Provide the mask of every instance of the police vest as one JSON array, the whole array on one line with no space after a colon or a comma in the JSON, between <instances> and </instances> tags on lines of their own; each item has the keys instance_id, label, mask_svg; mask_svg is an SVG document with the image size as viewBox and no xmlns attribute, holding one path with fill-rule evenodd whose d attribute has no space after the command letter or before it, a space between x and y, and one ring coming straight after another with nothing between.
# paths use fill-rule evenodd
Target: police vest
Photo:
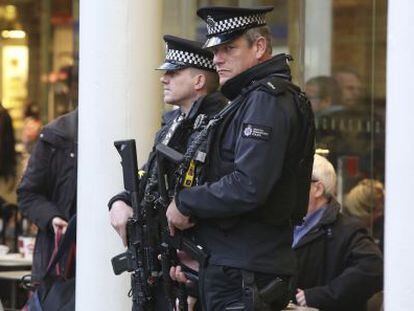
<instances>
[{"instance_id":1,"label":"police vest","mask_svg":"<svg viewBox=\"0 0 414 311\"><path fill-rule=\"evenodd\" d=\"M258 219L262 222L274 225L297 224L301 222L307 211L314 152L315 129L313 112L309 101L303 92L287 80L273 76L259 81L243 91L242 95L234 100L240 103L233 103L237 108L233 109L223 117L219 125L210 132L206 141L203 152L206 153L206 162L202 165L198 164L196 170L199 185L205 182L213 182L234 171L234 165L228 162L226 163L220 159L220 139L250 92L257 90L263 90L285 101L289 92L292 96L296 112L295 132L289 143L281 176L273 187L265 204L253 212L240 216ZM228 228L236 224L239 217L217 220L218 226Z\"/></svg>"}]
</instances>

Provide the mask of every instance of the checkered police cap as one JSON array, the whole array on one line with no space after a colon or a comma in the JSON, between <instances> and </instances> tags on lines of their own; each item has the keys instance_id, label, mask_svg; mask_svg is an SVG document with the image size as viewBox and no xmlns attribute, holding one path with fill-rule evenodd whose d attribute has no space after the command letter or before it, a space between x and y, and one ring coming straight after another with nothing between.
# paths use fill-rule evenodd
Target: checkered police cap
<instances>
[{"instance_id":1,"label":"checkered police cap","mask_svg":"<svg viewBox=\"0 0 414 311\"><path fill-rule=\"evenodd\" d=\"M202 70L215 71L215 67L213 63L213 54L209 51L203 49L200 42L193 41L169 35L165 35L164 40L166 43L166 54L164 63L157 69L164 70L176 70L191 67L202 69Z\"/></svg>"},{"instance_id":2,"label":"checkered police cap","mask_svg":"<svg viewBox=\"0 0 414 311\"><path fill-rule=\"evenodd\" d=\"M208 40L203 47L210 47L218 45L234 39L239 36L245 31L249 29L266 25L265 14L273 10L273 7L269 6L265 6L263 7L250 8L228 7L205 7L198 10L196 14L205 21L207 25L207 36Z\"/></svg>"}]
</instances>

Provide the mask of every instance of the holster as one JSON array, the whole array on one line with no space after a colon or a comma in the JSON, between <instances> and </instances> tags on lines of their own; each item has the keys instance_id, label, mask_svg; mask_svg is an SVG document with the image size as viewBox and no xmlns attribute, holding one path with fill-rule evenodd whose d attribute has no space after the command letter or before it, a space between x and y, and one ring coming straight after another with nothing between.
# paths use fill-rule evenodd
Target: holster
<instances>
[{"instance_id":1,"label":"holster","mask_svg":"<svg viewBox=\"0 0 414 311\"><path fill-rule=\"evenodd\" d=\"M239 305L239 309L233 309L235 310L256 311L254 310L266 311L281 310L287 305L290 297L290 281L277 277L264 287L259 290L255 282L254 272L242 270L242 275L243 297L242 305Z\"/></svg>"}]
</instances>

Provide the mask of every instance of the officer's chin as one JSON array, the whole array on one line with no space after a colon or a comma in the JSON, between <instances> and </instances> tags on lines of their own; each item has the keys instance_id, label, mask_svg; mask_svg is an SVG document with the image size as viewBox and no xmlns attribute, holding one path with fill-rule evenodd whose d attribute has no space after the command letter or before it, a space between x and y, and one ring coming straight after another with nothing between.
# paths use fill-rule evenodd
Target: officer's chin
<instances>
[{"instance_id":1,"label":"officer's chin","mask_svg":"<svg viewBox=\"0 0 414 311\"><path fill-rule=\"evenodd\" d=\"M227 81L231 78L227 76L220 76L219 78L219 82L220 86L223 86L225 83Z\"/></svg>"},{"instance_id":2,"label":"officer's chin","mask_svg":"<svg viewBox=\"0 0 414 311\"><path fill-rule=\"evenodd\" d=\"M177 102L171 98L170 98L166 96L165 98L164 96L164 103L168 105L177 105Z\"/></svg>"}]
</instances>

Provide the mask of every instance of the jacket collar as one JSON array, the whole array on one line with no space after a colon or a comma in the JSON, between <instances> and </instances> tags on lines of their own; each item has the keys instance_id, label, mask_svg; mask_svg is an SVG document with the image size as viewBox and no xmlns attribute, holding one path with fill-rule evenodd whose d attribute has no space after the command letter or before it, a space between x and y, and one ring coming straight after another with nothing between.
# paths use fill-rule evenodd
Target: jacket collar
<instances>
[{"instance_id":1,"label":"jacket collar","mask_svg":"<svg viewBox=\"0 0 414 311\"><path fill-rule=\"evenodd\" d=\"M191 120L196 118L200 114L213 115L219 111L224 108L227 103L227 99L223 97L223 95L219 92L215 92L210 94L203 96L197 99L193 104L188 114L187 119Z\"/></svg>"},{"instance_id":2,"label":"jacket collar","mask_svg":"<svg viewBox=\"0 0 414 311\"><path fill-rule=\"evenodd\" d=\"M319 237L327 231L331 230L330 228L336 221L340 212L340 204L333 198L331 198L327 205L323 214L319 222L315 225L313 229L304 236L297 244L294 248L296 249L314 240Z\"/></svg>"},{"instance_id":3,"label":"jacket collar","mask_svg":"<svg viewBox=\"0 0 414 311\"><path fill-rule=\"evenodd\" d=\"M278 54L269 60L254 66L234 77L225 82L221 90L224 96L225 96L231 100L233 100L241 93L243 89L253 84L257 81L261 80L269 76L274 75L280 76L286 79L291 80L290 68L287 61L292 59L289 55L285 54Z\"/></svg>"}]
</instances>

